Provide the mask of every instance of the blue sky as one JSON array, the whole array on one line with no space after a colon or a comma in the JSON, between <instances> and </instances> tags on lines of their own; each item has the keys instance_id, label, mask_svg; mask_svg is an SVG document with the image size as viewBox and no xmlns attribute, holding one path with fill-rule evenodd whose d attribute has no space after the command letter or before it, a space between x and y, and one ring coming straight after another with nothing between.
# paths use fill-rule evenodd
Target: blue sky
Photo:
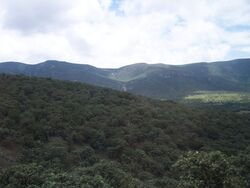
<instances>
[{"instance_id":1,"label":"blue sky","mask_svg":"<svg viewBox=\"0 0 250 188\"><path fill-rule=\"evenodd\" d=\"M120 4L123 3L121 1L123 0L112 0L111 4L110 5L110 9L115 11L119 11Z\"/></svg>"},{"instance_id":2,"label":"blue sky","mask_svg":"<svg viewBox=\"0 0 250 188\"><path fill-rule=\"evenodd\" d=\"M44 61L48 59L54 59L93 65L99 67L116 67L139 62L175 64L183 64L197 62L225 60L250 57L250 0L178 0L174 1L170 0L61 0L0 0L0 62L7 61L19 61L32 64Z\"/></svg>"}]
</instances>

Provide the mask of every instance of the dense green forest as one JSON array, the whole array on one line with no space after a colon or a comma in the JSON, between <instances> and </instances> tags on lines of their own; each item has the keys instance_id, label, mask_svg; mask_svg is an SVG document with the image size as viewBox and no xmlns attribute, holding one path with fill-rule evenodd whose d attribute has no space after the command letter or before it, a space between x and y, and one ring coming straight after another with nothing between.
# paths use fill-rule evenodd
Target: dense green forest
<instances>
[{"instance_id":1,"label":"dense green forest","mask_svg":"<svg viewBox=\"0 0 250 188\"><path fill-rule=\"evenodd\" d=\"M239 114L227 112L215 112L207 110L190 109L171 101L158 101L108 89L77 83L53 80L44 78L36 78L21 76L0 75L0 187L13 188L139 188L147 187L152 188L170 187L211 188L232 187L239 188L250 187L250 118L249 114Z\"/></svg>"}]
</instances>

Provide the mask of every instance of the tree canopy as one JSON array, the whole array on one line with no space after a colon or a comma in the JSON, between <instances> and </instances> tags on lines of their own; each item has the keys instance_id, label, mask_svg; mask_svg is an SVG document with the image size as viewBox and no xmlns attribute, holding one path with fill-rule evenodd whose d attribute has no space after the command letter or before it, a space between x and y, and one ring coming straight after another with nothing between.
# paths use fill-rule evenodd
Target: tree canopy
<instances>
[{"instance_id":1,"label":"tree canopy","mask_svg":"<svg viewBox=\"0 0 250 188\"><path fill-rule=\"evenodd\" d=\"M0 75L0 82L0 187L51 187L55 188L64 187L111 187L115 188L128 187L134 188L141 187L177 187L182 182L187 183L187 178L195 182L201 179L195 172L188 170L192 167L199 171L204 172L199 164L200 160L204 167L208 168L212 179L217 173L221 178L214 180L217 187L223 182L233 178L234 182L239 181L247 183L250 172L248 163L250 156L247 148L250 143L250 117L246 114L239 114L228 112L217 112L191 109L170 101L159 101L98 87L83 84L46 79L18 76ZM221 175L217 170L225 171ZM214 164L216 169L210 169ZM197 184L198 187L204 184ZM184 171L182 175L179 171Z\"/></svg>"}]
</instances>

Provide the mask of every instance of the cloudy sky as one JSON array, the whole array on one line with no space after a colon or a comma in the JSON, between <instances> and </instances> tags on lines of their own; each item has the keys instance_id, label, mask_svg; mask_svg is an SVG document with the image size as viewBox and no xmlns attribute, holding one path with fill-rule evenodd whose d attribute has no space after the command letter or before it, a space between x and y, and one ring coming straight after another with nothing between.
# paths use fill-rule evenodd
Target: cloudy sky
<instances>
[{"instance_id":1,"label":"cloudy sky","mask_svg":"<svg viewBox=\"0 0 250 188\"><path fill-rule=\"evenodd\" d=\"M177 64L205 61L227 60L237 58L250 57L250 0L134 0L0 0L0 61L19 61L32 64L51 59L68 61L76 63L91 64L98 67L117 67L138 62Z\"/></svg>"}]
</instances>

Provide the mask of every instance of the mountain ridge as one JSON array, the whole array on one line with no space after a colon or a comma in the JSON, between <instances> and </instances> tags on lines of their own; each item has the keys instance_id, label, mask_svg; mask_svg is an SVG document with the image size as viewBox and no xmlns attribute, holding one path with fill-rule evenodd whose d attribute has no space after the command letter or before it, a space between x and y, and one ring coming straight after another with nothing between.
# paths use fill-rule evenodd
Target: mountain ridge
<instances>
[{"instance_id":1,"label":"mountain ridge","mask_svg":"<svg viewBox=\"0 0 250 188\"><path fill-rule=\"evenodd\" d=\"M204 62L180 65L156 64L138 63L125 66L118 68L99 68L86 64L78 64L62 61L50 60L40 63L32 65L16 62L6 62L0 63L0 73L15 74L21 74L30 76L47 77L63 80L76 81L119 90L126 91L136 94L158 99L169 99L173 100L180 99L195 92L200 91L242 91L246 92L250 91L250 59L236 59L231 61Z\"/></svg>"}]
</instances>

